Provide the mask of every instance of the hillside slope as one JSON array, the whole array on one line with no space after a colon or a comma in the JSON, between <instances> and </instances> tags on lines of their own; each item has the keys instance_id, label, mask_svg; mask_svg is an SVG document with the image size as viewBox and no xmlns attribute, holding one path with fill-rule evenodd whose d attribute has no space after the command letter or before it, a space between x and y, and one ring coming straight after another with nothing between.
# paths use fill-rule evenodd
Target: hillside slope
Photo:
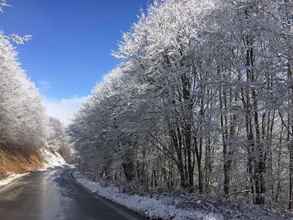
<instances>
[{"instance_id":1,"label":"hillside slope","mask_svg":"<svg viewBox=\"0 0 293 220\"><path fill-rule=\"evenodd\" d=\"M0 148L0 179L8 176L12 174L20 174L30 172L36 170L46 169L51 167L60 166L64 165L65 163L64 159L57 153L45 148L40 150L32 150L28 151L26 148L25 150L18 148L13 149L2 145Z\"/></svg>"},{"instance_id":2,"label":"hillside slope","mask_svg":"<svg viewBox=\"0 0 293 220\"><path fill-rule=\"evenodd\" d=\"M41 154L36 150L29 150L29 152L26 148L25 150L18 148L13 149L2 145L1 147L0 145L0 179L2 176L2 178L12 173L23 173L28 172L42 168L43 166Z\"/></svg>"}]
</instances>

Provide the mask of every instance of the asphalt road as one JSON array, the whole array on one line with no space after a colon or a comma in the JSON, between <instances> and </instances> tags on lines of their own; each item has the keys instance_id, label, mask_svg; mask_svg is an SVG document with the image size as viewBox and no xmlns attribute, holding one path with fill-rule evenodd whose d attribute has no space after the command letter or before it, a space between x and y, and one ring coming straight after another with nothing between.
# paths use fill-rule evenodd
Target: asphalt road
<instances>
[{"instance_id":1,"label":"asphalt road","mask_svg":"<svg viewBox=\"0 0 293 220\"><path fill-rule=\"evenodd\" d=\"M101 198L95 197L91 194L75 183L70 174L72 170L65 168L67 169L55 169L44 172L36 172L26 176L5 188L0 189L0 219L3 220L143 220L144 218L118 205L112 203Z\"/></svg>"}]
</instances>

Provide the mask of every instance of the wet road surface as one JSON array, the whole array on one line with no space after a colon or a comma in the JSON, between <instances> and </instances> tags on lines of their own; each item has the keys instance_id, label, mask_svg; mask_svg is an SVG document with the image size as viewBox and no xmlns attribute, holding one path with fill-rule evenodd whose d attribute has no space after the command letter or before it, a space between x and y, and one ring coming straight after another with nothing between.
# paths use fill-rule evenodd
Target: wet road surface
<instances>
[{"instance_id":1,"label":"wet road surface","mask_svg":"<svg viewBox=\"0 0 293 220\"><path fill-rule=\"evenodd\" d=\"M0 219L3 220L143 220L144 218L118 205L112 203L101 198L96 198L75 183L71 175L71 170L66 168L67 169L53 169L49 171L41 172L36 172L24 177L16 182L4 188L0 189Z\"/></svg>"}]
</instances>

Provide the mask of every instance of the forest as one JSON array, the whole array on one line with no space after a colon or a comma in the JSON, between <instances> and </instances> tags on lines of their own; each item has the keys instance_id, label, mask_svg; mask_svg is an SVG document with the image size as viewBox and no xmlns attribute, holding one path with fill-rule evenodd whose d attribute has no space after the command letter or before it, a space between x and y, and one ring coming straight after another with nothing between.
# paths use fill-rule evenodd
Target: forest
<instances>
[{"instance_id":1,"label":"forest","mask_svg":"<svg viewBox=\"0 0 293 220\"><path fill-rule=\"evenodd\" d=\"M293 43L292 38L293 4L291 0L155 0L144 10L128 32L124 34L113 56L118 59L120 64L106 75L103 80L93 88L92 93L67 130L77 152L78 167L81 172L96 181L105 180L118 185L123 185L133 192L188 192L210 197L218 197L230 200L242 200L255 204L287 209L293 209ZM18 68L14 60L13 52L7 41L2 40L1 51L5 49L7 55L0 54L1 59L9 59L9 65L0 67L8 70ZM19 123L19 126L28 126L31 136L36 137L34 123ZM20 103L9 103L5 106L23 108L22 101L18 99ZM39 108L37 98L30 96L25 98L33 100L33 108ZM35 114L33 118L28 117L25 121L39 121L43 118ZM27 82L18 91L34 89ZM9 128L18 130L15 123L11 121ZM16 78L22 80L24 74L20 71ZM34 141L36 146L40 142L39 135Z\"/></svg>"}]
</instances>

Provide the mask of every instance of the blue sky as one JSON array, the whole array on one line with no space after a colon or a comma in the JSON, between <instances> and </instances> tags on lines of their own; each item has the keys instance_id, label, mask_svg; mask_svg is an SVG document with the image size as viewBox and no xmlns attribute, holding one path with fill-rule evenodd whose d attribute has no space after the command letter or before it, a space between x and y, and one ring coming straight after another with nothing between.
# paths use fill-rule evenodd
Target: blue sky
<instances>
[{"instance_id":1,"label":"blue sky","mask_svg":"<svg viewBox=\"0 0 293 220\"><path fill-rule=\"evenodd\" d=\"M11 7L7 8L0 18L0 29L8 34L12 33L27 34L32 35L32 40L23 46L18 46L19 58L23 67L31 79L36 83L44 97L49 113L54 116L61 118L68 114L66 108L70 109L70 105L75 104L75 110L78 106L78 103L88 95L95 84L102 79L104 74L111 70L119 62L111 57L111 52L116 49L123 32L128 31L142 9L146 7L150 0L8 0ZM67 101L71 103L69 106L65 106ZM57 108L61 102L60 109Z\"/></svg>"}]
</instances>

